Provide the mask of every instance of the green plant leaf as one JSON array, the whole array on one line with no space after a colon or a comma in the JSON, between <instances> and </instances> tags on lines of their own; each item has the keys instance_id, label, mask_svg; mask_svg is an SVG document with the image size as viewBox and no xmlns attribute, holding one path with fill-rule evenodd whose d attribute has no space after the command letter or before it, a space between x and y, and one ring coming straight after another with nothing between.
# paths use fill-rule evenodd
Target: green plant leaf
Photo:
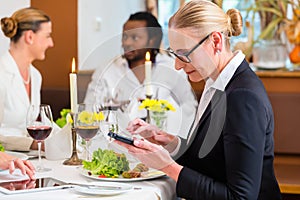
<instances>
[{"instance_id":1,"label":"green plant leaf","mask_svg":"<svg viewBox=\"0 0 300 200\"><path fill-rule=\"evenodd\" d=\"M61 117L59 118L55 121L58 126L62 128L63 127L67 124L66 115L67 117L68 113L70 113L71 110L66 108L63 108L60 112Z\"/></svg>"},{"instance_id":2,"label":"green plant leaf","mask_svg":"<svg viewBox=\"0 0 300 200\"><path fill-rule=\"evenodd\" d=\"M0 142L0 151L2 152L6 151L5 150L2 144Z\"/></svg>"},{"instance_id":3,"label":"green plant leaf","mask_svg":"<svg viewBox=\"0 0 300 200\"><path fill-rule=\"evenodd\" d=\"M278 17L282 17L282 13L278 10L274 8L266 7L255 7L249 10L251 13L251 11L256 12L260 12L258 11L265 12L270 12L278 16Z\"/></svg>"},{"instance_id":4,"label":"green plant leaf","mask_svg":"<svg viewBox=\"0 0 300 200\"><path fill-rule=\"evenodd\" d=\"M274 36L272 35L271 35L275 28L283 19L284 18L278 18L274 20L269 23L267 27L263 30L259 36L259 39L264 39L269 38Z\"/></svg>"}]
</instances>

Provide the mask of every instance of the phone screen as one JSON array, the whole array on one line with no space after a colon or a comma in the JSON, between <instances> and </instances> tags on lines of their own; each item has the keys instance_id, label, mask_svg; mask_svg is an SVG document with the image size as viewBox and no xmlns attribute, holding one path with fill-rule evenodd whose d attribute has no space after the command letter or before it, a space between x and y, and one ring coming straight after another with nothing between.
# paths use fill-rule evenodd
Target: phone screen
<instances>
[{"instance_id":1,"label":"phone screen","mask_svg":"<svg viewBox=\"0 0 300 200\"><path fill-rule=\"evenodd\" d=\"M8 194L12 194L25 192L29 192L42 191L46 190L57 189L62 188L62 187L65 183L59 180L53 178L47 177L45 178L39 178L35 180L22 180L5 182L1 182L0 185L0 192L2 192Z\"/></svg>"}]
</instances>

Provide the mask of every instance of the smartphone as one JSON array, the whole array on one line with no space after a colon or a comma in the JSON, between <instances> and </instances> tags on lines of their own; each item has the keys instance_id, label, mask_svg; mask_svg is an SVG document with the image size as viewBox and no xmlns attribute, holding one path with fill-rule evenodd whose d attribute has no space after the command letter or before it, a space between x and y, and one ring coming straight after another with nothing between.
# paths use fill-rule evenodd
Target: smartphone
<instances>
[{"instance_id":1,"label":"smartphone","mask_svg":"<svg viewBox=\"0 0 300 200\"><path fill-rule=\"evenodd\" d=\"M110 132L109 131L108 136L115 139L116 140L123 142L127 144L134 145L133 143L133 139L128 138L112 132Z\"/></svg>"},{"instance_id":2,"label":"smartphone","mask_svg":"<svg viewBox=\"0 0 300 200\"><path fill-rule=\"evenodd\" d=\"M40 178L33 180L27 179L23 180L19 180L7 181L1 180L0 185L0 192L1 192L5 194L15 194L22 193L35 192L48 190L61 189L68 188L64 185L66 185L66 183L56 179L49 177L45 177L47 178Z\"/></svg>"}]
</instances>

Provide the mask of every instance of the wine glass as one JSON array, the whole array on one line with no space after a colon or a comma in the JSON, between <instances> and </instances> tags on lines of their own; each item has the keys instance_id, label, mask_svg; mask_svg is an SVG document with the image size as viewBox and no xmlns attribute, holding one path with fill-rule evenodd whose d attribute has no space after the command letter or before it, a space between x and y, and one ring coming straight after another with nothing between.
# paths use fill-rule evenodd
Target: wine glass
<instances>
[{"instance_id":1,"label":"wine glass","mask_svg":"<svg viewBox=\"0 0 300 200\"><path fill-rule=\"evenodd\" d=\"M102 102L100 103L102 104L104 108L109 109L118 109L120 106L120 96L121 92L119 88L111 88L109 87L102 91L106 93L102 93L105 95Z\"/></svg>"},{"instance_id":2,"label":"wine glass","mask_svg":"<svg viewBox=\"0 0 300 200\"><path fill-rule=\"evenodd\" d=\"M110 95L109 93L108 84L106 80L104 79L100 79L97 83L97 85L95 91L95 102L98 104L103 104L103 103L108 101Z\"/></svg>"},{"instance_id":3,"label":"wine glass","mask_svg":"<svg viewBox=\"0 0 300 200\"><path fill-rule=\"evenodd\" d=\"M100 114L99 112L100 110L98 105L96 104L85 104L83 103L78 105L78 111L75 115L74 118L74 127L78 135L82 136L81 137L85 142L85 153L86 157L85 160L89 161L91 160L90 153L89 149L90 141L93 137L95 137L99 129L99 125L100 119L98 115Z\"/></svg>"},{"instance_id":4,"label":"wine glass","mask_svg":"<svg viewBox=\"0 0 300 200\"><path fill-rule=\"evenodd\" d=\"M26 123L26 127L29 134L33 139L37 141L38 147L38 154L39 160L37 168L36 166L36 171L39 172L44 172L52 170L49 168L45 168L42 163L41 156L41 147L42 141L44 141L50 134L52 130L53 122L52 112L50 106L45 104L40 104L42 105L32 105L30 106L27 114Z\"/></svg>"},{"instance_id":5,"label":"wine glass","mask_svg":"<svg viewBox=\"0 0 300 200\"><path fill-rule=\"evenodd\" d=\"M117 113L118 115L117 110L113 110L109 108L108 109L102 110L104 116L104 120L100 122L100 128L103 135L106 140L109 141L110 137L109 138L108 134L110 131L116 133L120 132L119 131L118 118Z\"/></svg>"}]
</instances>

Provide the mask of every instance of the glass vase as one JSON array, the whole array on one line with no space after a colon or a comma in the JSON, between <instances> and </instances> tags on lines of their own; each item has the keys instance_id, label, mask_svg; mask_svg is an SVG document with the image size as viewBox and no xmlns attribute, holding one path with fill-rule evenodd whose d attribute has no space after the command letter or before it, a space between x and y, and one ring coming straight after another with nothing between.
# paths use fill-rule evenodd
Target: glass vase
<instances>
[{"instance_id":1,"label":"glass vase","mask_svg":"<svg viewBox=\"0 0 300 200\"><path fill-rule=\"evenodd\" d=\"M279 40L261 40L254 46L253 51L253 65L259 68L268 69L276 69L285 67L285 65L287 57L287 51L285 45Z\"/></svg>"},{"instance_id":2,"label":"glass vase","mask_svg":"<svg viewBox=\"0 0 300 200\"><path fill-rule=\"evenodd\" d=\"M159 129L166 130L167 126L167 112L163 111L164 112L150 111L150 123L157 126Z\"/></svg>"}]
</instances>

